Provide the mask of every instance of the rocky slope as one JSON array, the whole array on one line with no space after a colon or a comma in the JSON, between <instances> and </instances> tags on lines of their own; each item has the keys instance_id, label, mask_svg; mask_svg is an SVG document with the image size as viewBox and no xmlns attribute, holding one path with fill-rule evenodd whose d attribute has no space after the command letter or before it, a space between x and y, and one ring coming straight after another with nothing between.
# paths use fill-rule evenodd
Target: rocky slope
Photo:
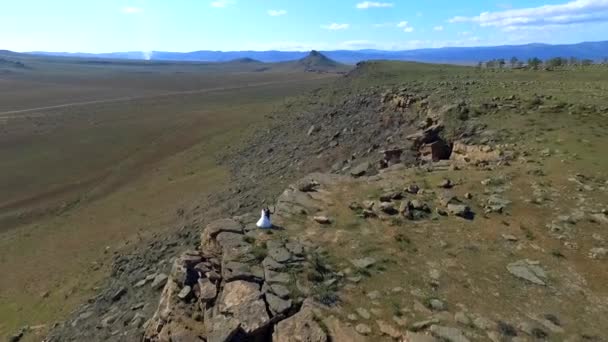
<instances>
[{"instance_id":1,"label":"rocky slope","mask_svg":"<svg viewBox=\"0 0 608 342\"><path fill-rule=\"evenodd\" d=\"M587 259L570 263L559 259L568 257L550 249L554 242L531 238L546 231L535 228L521 232L510 230L509 213L521 213L521 203L513 204L513 180L477 179L505 168L517 170L525 161L507 146L502 148L458 143L458 151L447 160L427 164L422 168L406 168L400 163L384 169L378 175L358 177L314 173L291 185L280 195L275 205L275 229L262 230L255 227L256 216L248 215L212 222L202 231L200 249L183 253L175 262L155 315L146 324L145 341L203 340L212 341L342 341L369 340L440 341L529 341L539 339L576 341L580 340L601 341L604 335L607 298L597 292L598 280L584 280L590 275L605 277L589 270L601 271L606 248L597 247L586 250ZM608 221L608 215L597 206L574 212L563 219L588 231L601 232ZM562 235L565 226L553 222L547 227L556 240L572 243L575 238ZM466 180L451 181L452 176L468 175ZM573 270L582 263L589 269ZM477 183L486 190L480 193Z\"/></svg>"},{"instance_id":2,"label":"rocky slope","mask_svg":"<svg viewBox=\"0 0 608 342\"><path fill-rule=\"evenodd\" d=\"M341 81L341 86L319 90L302 98L290 100L269 117L264 127L254 130L246 145L229 147L218 155L218 161L233 172L233 188L210 199L214 206L189 212L180 233L118 257L109 286L51 333L50 340L130 341L144 338L151 341L213 341L250 340L355 341L359 340L450 341L602 341L608 335L606 317L607 250L605 232L608 179L599 149L607 136L596 128L606 127L608 109L594 103L596 84L577 98L529 92L539 84L530 81L481 79L473 80L459 75L447 78L441 69L436 80L394 80L393 69L373 63L361 66ZM253 227L262 204L274 207L276 229L262 231ZM563 92L563 84L547 82L547 89ZM497 87L502 95L493 95Z\"/></svg>"}]
</instances>

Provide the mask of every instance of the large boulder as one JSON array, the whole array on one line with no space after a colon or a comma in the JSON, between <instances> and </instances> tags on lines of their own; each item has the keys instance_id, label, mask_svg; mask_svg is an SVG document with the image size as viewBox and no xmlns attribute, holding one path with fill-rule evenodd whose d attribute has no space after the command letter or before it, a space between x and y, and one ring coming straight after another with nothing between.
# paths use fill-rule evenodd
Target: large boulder
<instances>
[{"instance_id":1,"label":"large boulder","mask_svg":"<svg viewBox=\"0 0 608 342\"><path fill-rule=\"evenodd\" d=\"M526 260L521 260L508 264L506 268L510 273L516 277L523 279L533 284L545 286L546 274L542 267L536 262L525 259Z\"/></svg>"},{"instance_id":2,"label":"large boulder","mask_svg":"<svg viewBox=\"0 0 608 342\"><path fill-rule=\"evenodd\" d=\"M239 332L241 326L239 322L235 319L230 317L226 317L221 315L217 315L208 321L206 321L207 332L207 342L224 342L231 341L235 335Z\"/></svg>"},{"instance_id":3,"label":"large boulder","mask_svg":"<svg viewBox=\"0 0 608 342\"><path fill-rule=\"evenodd\" d=\"M241 223L232 219L221 219L212 222L206 226L201 235L201 250L207 255L219 255L222 249L217 238L221 233L227 233L240 235L243 234L243 227ZM234 238L234 235L226 235L221 240L225 240L231 237Z\"/></svg>"},{"instance_id":4,"label":"large boulder","mask_svg":"<svg viewBox=\"0 0 608 342\"><path fill-rule=\"evenodd\" d=\"M192 341L204 341L203 337L205 334L204 327L198 322L192 319L181 304L178 295L181 289L173 279L169 278L165 287L163 290L157 310L153 316L145 325L146 328L144 332L143 341L150 342Z\"/></svg>"},{"instance_id":5,"label":"large boulder","mask_svg":"<svg viewBox=\"0 0 608 342\"><path fill-rule=\"evenodd\" d=\"M231 317L240 323L241 328L247 335L253 335L258 333L270 324L270 318L267 312L266 305L264 301L258 284L240 280L225 284L221 297L219 298L217 306L221 314Z\"/></svg>"},{"instance_id":6,"label":"large boulder","mask_svg":"<svg viewBox=\"0 0 608 342\"><path fill-rule=\"evenodd\" d=\"M318 324L312 309L308 306L303 306L300 311L295 315L278 323L275 327L272 338L273 342L324 342L328 341L328 338L322 327Z\"/></svg>"}]
</instances>

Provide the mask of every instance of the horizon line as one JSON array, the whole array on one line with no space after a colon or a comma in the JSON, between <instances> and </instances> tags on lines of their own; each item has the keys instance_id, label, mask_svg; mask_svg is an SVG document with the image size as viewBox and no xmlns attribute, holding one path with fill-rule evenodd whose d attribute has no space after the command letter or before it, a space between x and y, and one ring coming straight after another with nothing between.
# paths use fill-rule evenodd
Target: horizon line
<instances>
[{"instance_id":1,"label":"horizon line","mask_svg":"<svg viewBox=\"0 0 608 342\"><path fill-rule=\"evenodd\" d=\"M394 52L425 50L431 50L455 48L489 48L498 47L521 46L539 45L558 46L575 45L589 43L608 43L608 40L602 40L598 41L583 41L575 43L565 43L555 44L539 42L534 42L522 44L487 45L455 46L428 47L424 48L402 49L388 49L372 48L350 49L317 49L295 50L270 49L264 50L249 49L245 50L228 50L206 49L183 51L159 50L129 50L105 52L63 51L38 50L28 51L19 51L6 49L5 51L28 54L43 53L55 53L78 54L90 54L95 55L106 54L129 53L153 53L157 52L166 53L177 53L184 54L200 52L217 52L221 53L238 52L267 52L304 53L314 51L326 52L347 51L371 51Z\"/></svg>"}]
</instances>

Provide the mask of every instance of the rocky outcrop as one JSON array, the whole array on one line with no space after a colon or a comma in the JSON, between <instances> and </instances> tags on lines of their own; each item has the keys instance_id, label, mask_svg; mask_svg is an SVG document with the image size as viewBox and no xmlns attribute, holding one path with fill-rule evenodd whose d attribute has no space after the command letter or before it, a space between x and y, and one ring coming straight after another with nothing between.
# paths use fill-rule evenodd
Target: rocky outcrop
<instances>
[{"instance_id":1,"label":"rocky outcrop","mask_svg":"<svg viewBox=\"0 0 608 342\"><path fill-rule=\"evenodd\" d=\"M269 340L274 332L274 340L285 341L292 340L293 336L302 336L303 341L327 341L327 336L315 321L310 307L297 310L303 299L289 289L296 284L296 277L286 272L287 268L296 269L306 262L306 248L298 241L287 241L259 236L247 228L245 222L253 222L254 217L248 216L239 218L223 219L208 224L202 232L199 250L185 252L175 260L171 273L163 290L158 307L154 315L145 325L144 341L195 341L199 340L216 341ZM295 191L302 193L312 188L300 189Z\"/></svg>"}]
</instances>

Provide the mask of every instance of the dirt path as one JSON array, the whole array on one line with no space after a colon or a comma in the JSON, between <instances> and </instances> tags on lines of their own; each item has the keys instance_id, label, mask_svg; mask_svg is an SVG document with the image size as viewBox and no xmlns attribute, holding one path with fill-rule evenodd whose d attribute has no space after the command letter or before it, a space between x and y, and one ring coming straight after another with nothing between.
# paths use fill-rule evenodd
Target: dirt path
<instances>
[{"instance_id":1,"label":"dirt path","mask_svg":"<svg viewBox=\"0 0 608 342\"><path fill-rule=\"evenodd\" d=\"M264 86L280 84L285 84L303 81L298 79L293 79L294 80L260 82L244 85L228 87L220 87L199 89L183 91L166 92L153 95L148 95L116 98L95 100L79 102L74 102L58 105L40 107L0 112L0 119L4 119L9 118L16 114L56 109L79 106L118 102L125 102L134 100L169 96L195 94L200 93L207 93L221 91L236 90L240 89ZM319 75L321 76L309 78L312 80L327 77L327 75Z\"/></svg>"}]
</instances>

